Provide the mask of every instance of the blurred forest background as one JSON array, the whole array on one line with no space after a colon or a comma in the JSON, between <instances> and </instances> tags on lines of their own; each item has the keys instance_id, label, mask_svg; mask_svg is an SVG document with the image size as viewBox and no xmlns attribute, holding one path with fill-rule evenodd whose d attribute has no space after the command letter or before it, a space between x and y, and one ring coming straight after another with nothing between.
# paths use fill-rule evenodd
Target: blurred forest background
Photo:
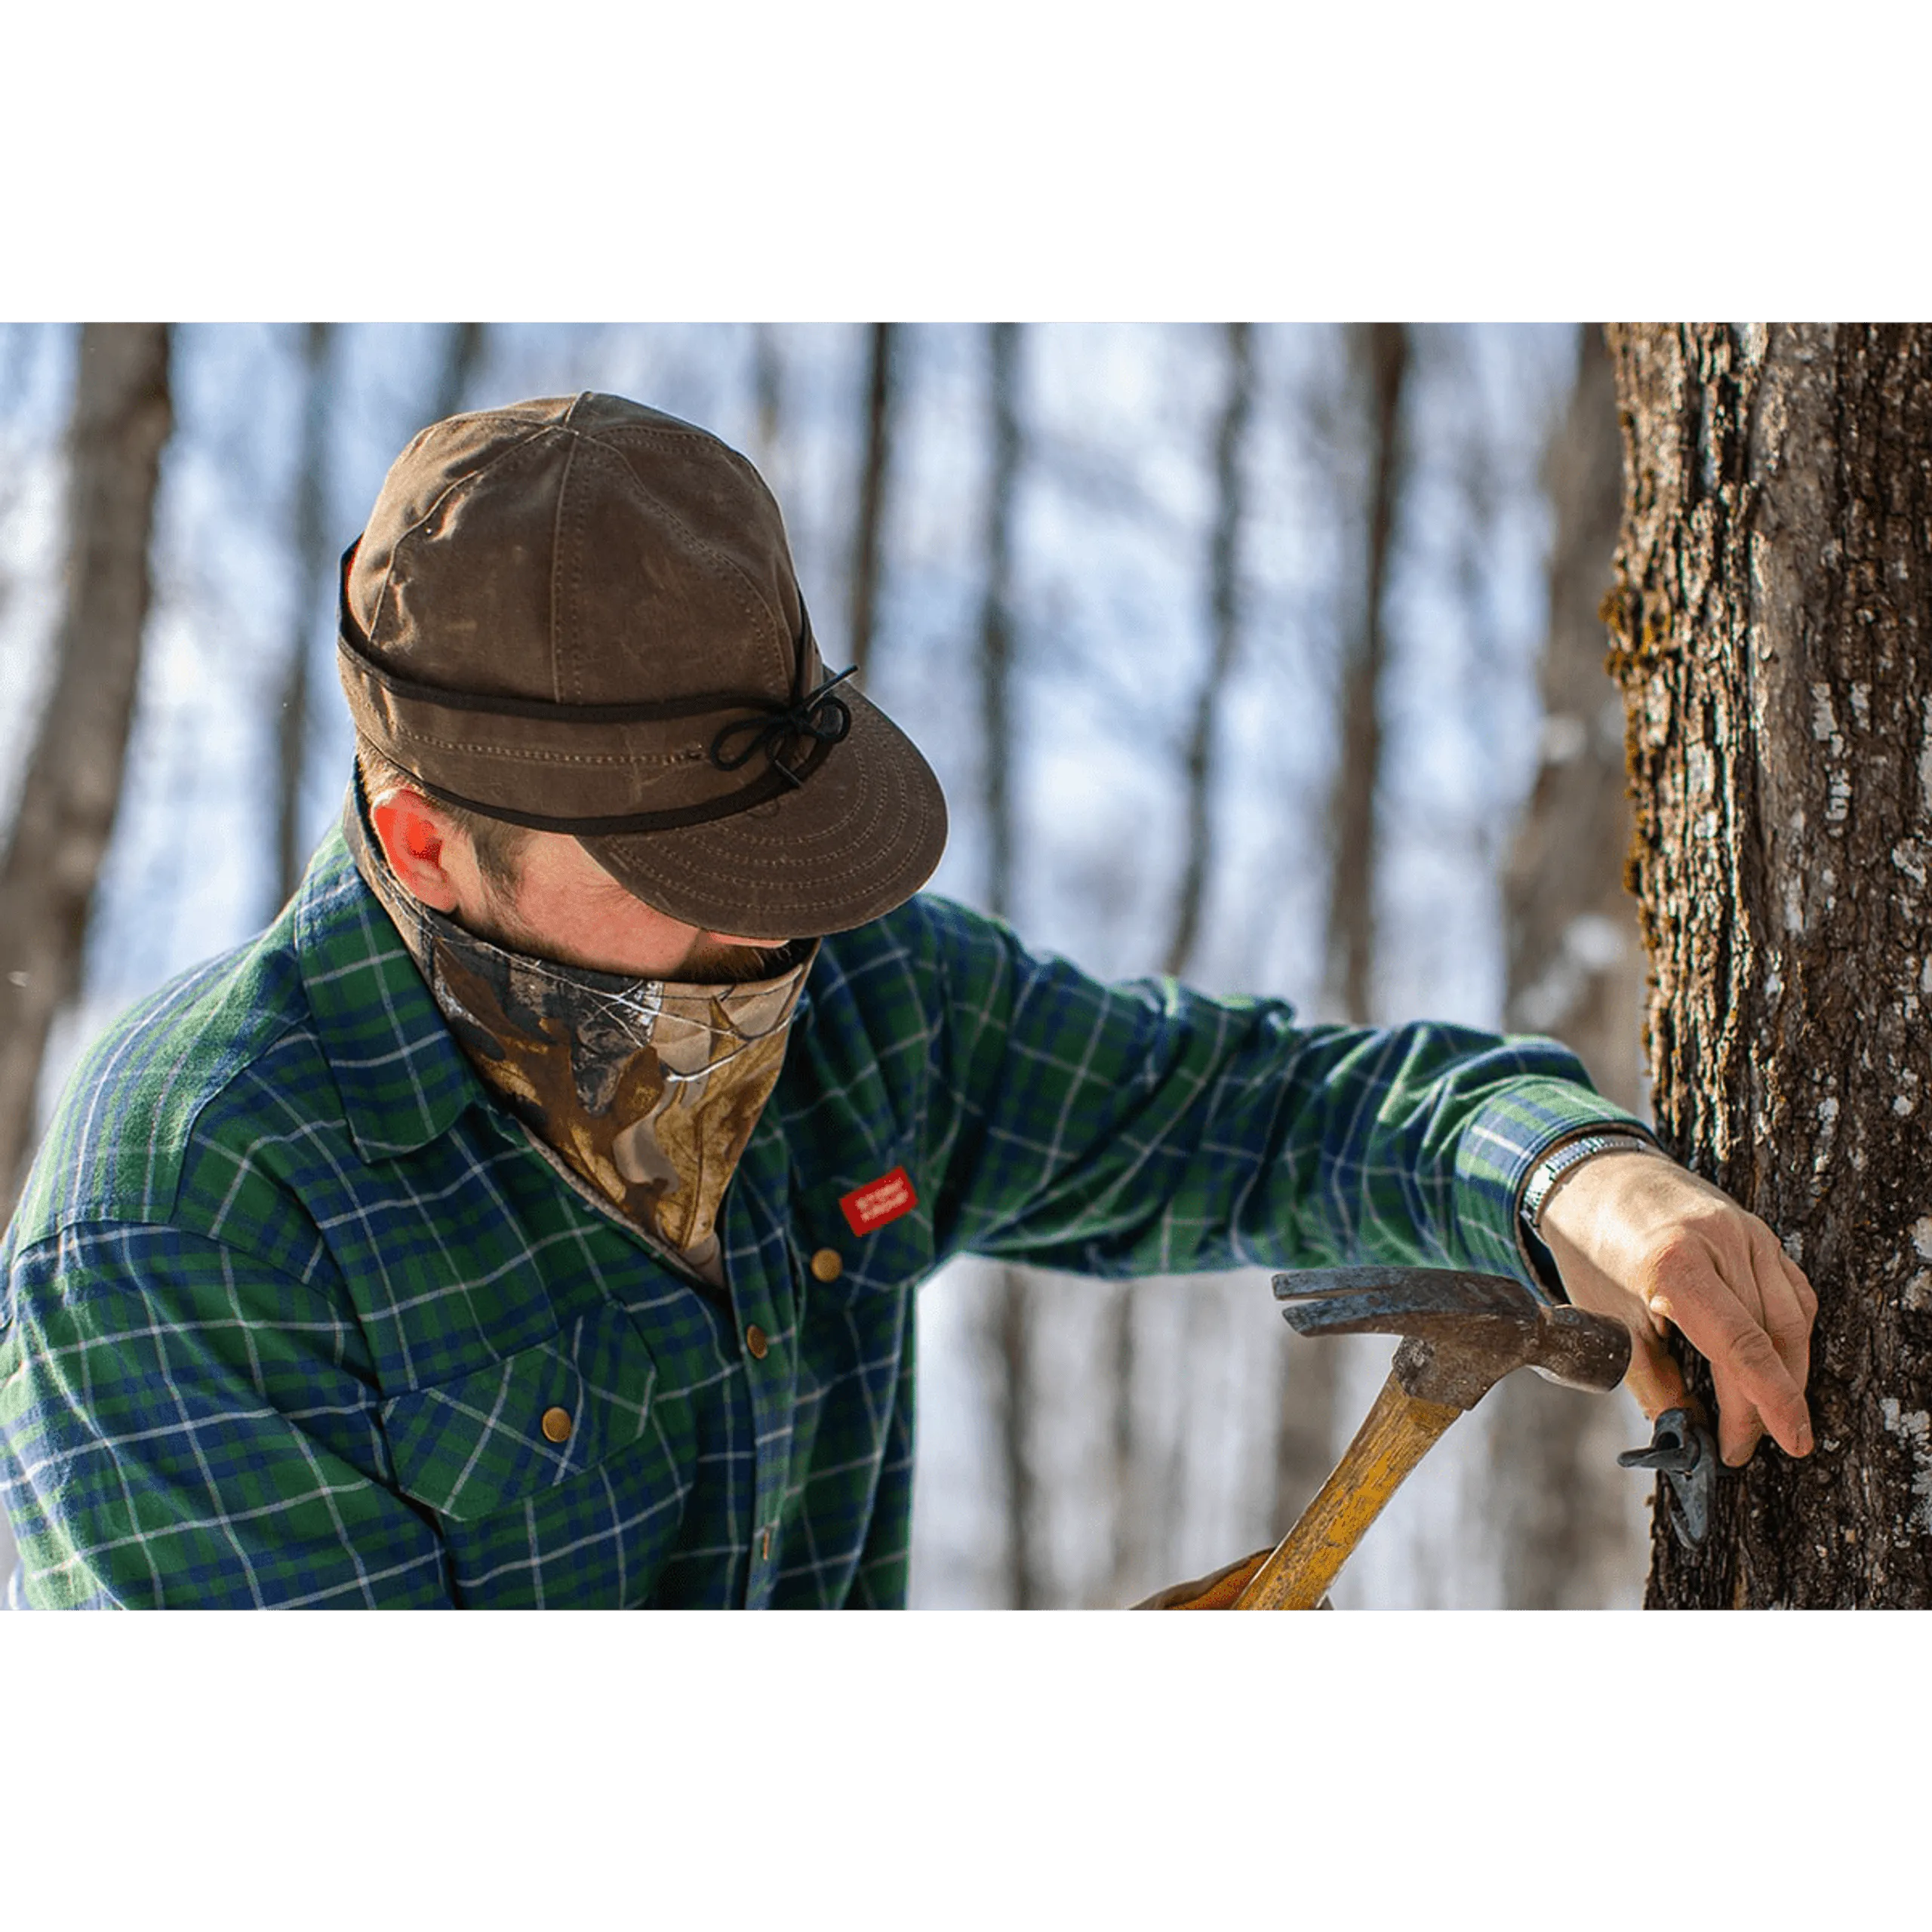
<instances>
[{"instance_id":1,"label":"blurred forest background","mask_svg":"<svg viewBox=\"0 0 1932 1932\"><path fill-rule=\"evenodd\" d=\"M822 645L925 749L952 802L953 840L932 888L1008 918L1029 941L1108 977L1172 971L1213 991L1286 995L1310 1019L1439 1018L1565 1037L1607 1094L1641 1109L1640 947L1620 876L1626 834L1621 702L1601 666L1621 463L1607 363L1594 328L1407 325L14 326L0 331L0 1207L78 1051L120 1009L269 919L340 808L352 740L333 666L335 568L396 451L421 424L457 409L595 387L703 423L753 457L780 497ZM912 1600L921 1607L1121 1604L1272 1541L1318 1484L1384 1374L1389 1343L1304 1343L1281 1322L1261 1273L1111 1285L962 1262L924 1289ZM1635 1605L1641 1598L1647 1482L1612 1460L1648 1432L1627 1397L1598 1401L1519 1376L1497 1390L1407 1484L1336 1588L1338 1607Z\"/></svg>"}]
</instances>

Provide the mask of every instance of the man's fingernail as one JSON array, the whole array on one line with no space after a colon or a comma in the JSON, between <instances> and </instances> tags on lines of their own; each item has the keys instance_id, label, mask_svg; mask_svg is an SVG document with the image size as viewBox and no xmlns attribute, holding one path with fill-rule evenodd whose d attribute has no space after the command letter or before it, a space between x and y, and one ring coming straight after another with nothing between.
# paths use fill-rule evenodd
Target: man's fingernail
<instances>
[{"instance_id":1,"label":"man's fingernail","mask_svg":"<svg viewBox=\"0 0 1932 1932\"><path fill-rule=\"evenodd\" d=\"M1812 1452L1814 1445L1813 1432L1808 1423L1800 1423L1796 1432L1796 1453L1800 1456L1807 1455Z\"/></svg>"}]
</instances>

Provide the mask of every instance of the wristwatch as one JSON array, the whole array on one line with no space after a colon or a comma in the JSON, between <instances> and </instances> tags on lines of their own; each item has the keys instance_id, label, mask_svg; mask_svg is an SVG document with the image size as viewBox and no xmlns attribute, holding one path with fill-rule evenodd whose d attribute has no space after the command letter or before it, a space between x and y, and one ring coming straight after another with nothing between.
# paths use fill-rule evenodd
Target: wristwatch
<instances>
[{"instance_id":1,"label":"wristwatch","mask_svg":"<svg viewBox=\"0 0 1932 1932\"><path fill-rule=\"evenodd\" d=\"M1531 1173L1520 1204L1520 1217L1528 1231L1540 1238L1540 1218L1543 1208L1558 1180L1578 1165L1600 1154L1623 1151L1641 1152L1662 1155L1663 1151L1653 1140L1626 1130L1591 1133L1562 1143L1541 1161Z\"/></svg>"}]
</instances>

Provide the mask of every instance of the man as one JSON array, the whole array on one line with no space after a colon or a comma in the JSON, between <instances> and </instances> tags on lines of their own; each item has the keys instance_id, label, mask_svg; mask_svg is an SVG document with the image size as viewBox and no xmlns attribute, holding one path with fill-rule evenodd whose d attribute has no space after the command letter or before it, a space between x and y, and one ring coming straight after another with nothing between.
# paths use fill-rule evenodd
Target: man
<instances>
[{"instance_id":1,"label":"man","mask_svg":"<svg viewBox=\"0 0 1932 1932\"><path fill-rule=\"evenodd\" d=\"M1278 1003L1212 1001L1166 983L1103 988L919 888L943 846L943 801L918 752L817 653L774 503L747 463L703 432L619 398L589 395L451 419L423 432L398 460L344 568L340 668L361 745L344 822L267 933L159 992L92 1050L58 1111L5 1244L9 1324L0 1352L5 1495L21 1548L13 1598L29 1604L894 1605L904 1601L911 1489L915 1285L962 1251L1110 1275L1378 1257L1543 1275L1632 1330L1635 1392L1653 1414L1684 1393L1660 1337L1672 1321L1714 1364L1726 1460L1742 1462L1766 1430L1794 1455L1811 1446L1802 1393L1814 1299L1764 1226L1662 1156L1557 1045L1426 1024L1382 1032L1300 1027Z\"/></svg>"}]
</instances>

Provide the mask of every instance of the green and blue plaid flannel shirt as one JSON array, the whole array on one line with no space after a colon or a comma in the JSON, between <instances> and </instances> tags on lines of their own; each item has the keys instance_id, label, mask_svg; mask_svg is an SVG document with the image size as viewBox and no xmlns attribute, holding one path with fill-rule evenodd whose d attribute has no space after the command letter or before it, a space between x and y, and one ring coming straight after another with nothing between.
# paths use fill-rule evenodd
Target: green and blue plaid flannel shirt
<instances>
[{"instance_id":1,"label":"green and blue plaid flannel shirt","mask_svg":"<svg viewBox=\"0 0 1932 1932\"><path fill-rule=\"evenodd\" d=\"M178 980L112 1029L75 1073L0 1251L0 1485L20 1543L15 1605L899 1606L906 1595L913 1442L915 1287L949 1256L967 1251L1103 1276L1380 1259L1525 1273L1515 1213L1524 1177L1543 1149L1588 1123L1620 1118L1557 1044L1425 1023L1382 1031L1300 1027L1280 1002L1209 999L1166 980L1107 986L1021 949L1004 928L930 897L823 945L795 1019L783 1074L725 1198L724 1292L689 1278L562 1174L483 1088L337 834L322 848L291 906L259 940ZM846 1223L841 1197L903 1166L918 1205L860 1237ZM843 1263L828 1283L809 1264L826 1248Z\"/></svg>"}]
</instances>

